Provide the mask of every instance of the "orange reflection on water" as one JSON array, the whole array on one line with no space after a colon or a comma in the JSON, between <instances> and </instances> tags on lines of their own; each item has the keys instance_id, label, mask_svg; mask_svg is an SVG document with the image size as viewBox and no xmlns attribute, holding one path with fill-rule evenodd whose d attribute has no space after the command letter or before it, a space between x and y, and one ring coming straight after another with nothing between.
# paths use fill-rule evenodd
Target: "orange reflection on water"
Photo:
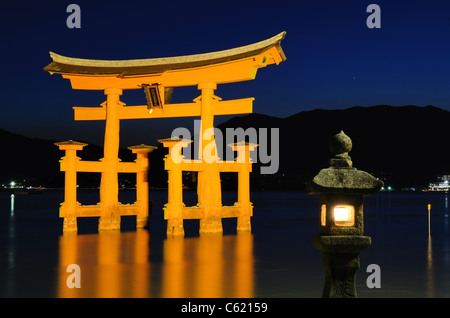
<instances>
[{"instance_id":1,"label":"orange reflection on water","mask_svg":"<svg viewBox=\"0 0 450 318\"><path fill-rule=\"evenodd\" d=\"M59 258L60 262L58 285L58 297L149 297L149 286L150 264L148 260L149 252L149 233L145 229L134 232L121 233L117 231L107 231L89 235L66 234L60 237L60 253ZM72 274L65 271L70 264L76 264L80 266L80 274L81 288L67 288L67 278Z\"/></svg>"},{"instance_id":2,"label":"orange reflection on water","mask_svg":"<svg viewBox=\"0 0 450 318\"><path fill-rule=\"evenodd\" d=\"M89 235L65 234L60 237L59 254L58 297L115 297L158 297L177 298L206 297L210 298L225 297L254 297L253 250L253 237L250 232L227 236L212 234L193 238L169 237L161 242L163 250L162 263L158 260L150 263L149 234L145 229L134 232L107 231ZM80 265L80 274L81 288L69 288L66 281L72 273L65 271L70 264Z\"/></svg>"},{"instance_id":3,"label":"orange reflection on water","mask_svg":"<svg viewBox=\"0 0 450 318\"><path fill-rule=\"evenodd\" d=\"M161 296L165 298L182 298L203 297L207 298L232 297L253 297L254 293L253 256L253 236L249 233L239 233L233 236L223 236L219 234L203 234L199 237L191 238L169 237L164 243L164 258L162 292Z\"/></svg>"}]
</instances>

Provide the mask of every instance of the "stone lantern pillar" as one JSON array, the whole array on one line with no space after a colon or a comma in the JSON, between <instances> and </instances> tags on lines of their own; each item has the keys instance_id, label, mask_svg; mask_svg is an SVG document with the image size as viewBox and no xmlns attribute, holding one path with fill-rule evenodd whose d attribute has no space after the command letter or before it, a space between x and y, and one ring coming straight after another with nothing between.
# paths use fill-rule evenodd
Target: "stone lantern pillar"
<instances>
[{"instance_id":1,"label":"stone lantern pillar","mask_svg":"<svg viewBox=\"0 0 450 318\"><path fill-rule=\"evenodd\" d=\"M356 272L359 268L359 254L371 245L371 238L363 235L363 196L379 193L383 183L368 173L354 168L348 152L352 150L352 140L342 131L331 138L329 147L332 154L329 167L321 170L317 175L307 182L306 193L319 195L320 216L319 235L314 235L312 241L315 247L324 254L322 260L326 275L322 297L342 298L347 297L356 297L355 278Z\"/></svg>"}]
</instances>

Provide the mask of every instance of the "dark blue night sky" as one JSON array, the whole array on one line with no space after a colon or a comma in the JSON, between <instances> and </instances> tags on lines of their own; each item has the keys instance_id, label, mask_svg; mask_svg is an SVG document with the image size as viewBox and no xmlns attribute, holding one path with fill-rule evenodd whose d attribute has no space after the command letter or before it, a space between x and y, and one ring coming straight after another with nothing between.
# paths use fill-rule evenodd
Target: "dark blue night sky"
<instances>
[{"instance_id":1,"label":"dark blue night sky","mask_svg":"<svg viewBox=\"0 0 450 318\"><path fill-rule=\"evenodd\" d=\"M433 105L450 111L450 2L444 0L394 1L371 0L263 1L82 1L10 1L0 6L1 58L1 103L0 128L31 137L59 140L73 139L99 143L103 140L104 122L74 122L72 106L97 106L106 99L102 92L72 90L69 82L58 75L50 75L42 69L51 62L49 50L65 56L96 59L124 59L153 58L203 53L228 49L257 42L286 31L286 37L281 44L287 57L286 62L260 69L254 81L219 86L215 94L225 99L255 97L254 112L280 117L318 108L331 109L384 104L397 106L406 105ZM122 139L125 144L136 143L155 144L156 139L167 137L171 130L181 125L193 126L193 118L181 119L130 120L122 122ZM81 29L69 29L66 25L67 5L77 3L81 9ZM381 7L381 29L368 29L366 7L373 2ZM174 90L173 102L189 102L200 94L194 86ZM142 91L125 91L122 100L129 105L141 105L146 103ZM215 118L217 123L227 118Z\"/></svg>"}]
</instances>

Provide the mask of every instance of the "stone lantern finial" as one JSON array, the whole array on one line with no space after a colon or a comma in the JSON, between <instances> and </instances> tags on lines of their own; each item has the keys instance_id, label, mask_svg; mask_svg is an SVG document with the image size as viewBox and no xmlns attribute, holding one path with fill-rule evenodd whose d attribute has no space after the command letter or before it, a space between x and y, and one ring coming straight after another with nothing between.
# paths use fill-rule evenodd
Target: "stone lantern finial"
<instances>
[{"instance_id":1,"label":"stone lantern finial","mask_svg":"<svg viewBox=\"0 0 450 318\"><path fill-rule=\"evenodd\" d=\"M338 134L334 135L330 140L329 144L329 148L332 154L330 161L330 166L337 168L352 168L352 163L351 158L348 154L352 148L352 140L341 130Z\"/></svg>"}]
</instances>

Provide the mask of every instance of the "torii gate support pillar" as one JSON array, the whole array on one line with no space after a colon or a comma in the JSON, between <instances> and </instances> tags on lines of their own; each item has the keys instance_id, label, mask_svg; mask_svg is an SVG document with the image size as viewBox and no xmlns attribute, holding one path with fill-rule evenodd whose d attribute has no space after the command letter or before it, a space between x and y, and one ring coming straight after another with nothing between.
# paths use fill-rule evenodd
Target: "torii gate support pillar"
<instances>
[{"instance_id":1,"label":"torii gate support pillar","mask_svg":"<svg viewBox=\"0 0 450 318\"><path fill-rule=\"evenodd\" d=\"M199 157L204 163L204 170L198 172L198 206L203 208L204 216L200 220L200 224L199 233L223 233L221 214L222 201L221 194L221 189L220 174L218 165L213 163L217 158L216 147L214 138L214 116L212 112L212 102L219 97L214 96L214 91L217 87L217 83L199 83L198 88L201 92L201 126L199 139L200 143L199 150ZM206 143L204 139L206 135L210 136L209 146L212 142L215 147L210 147L212 151L205 151Z\"/></svg>"},{"instance_id":2,"label":"torii gate support pillar","mask_svg":"<svg viewBox=\"0 0 450 318\"><path fill-rule=\"evenodd\" d=\"M122 93L122 89L113 88L109 88L104 90L107 96L106 107L106 119L104 143L104 156L101 160L104 164L104 169L101 174L100 195L100 204L103 212L99 220L99 230L107 230L120 229L121 214L120 216L118 197L119 192L118 183L119 148L120 132L120 119L118 113L121 103L119 97Z\"/></svg>"}]
</instances>

